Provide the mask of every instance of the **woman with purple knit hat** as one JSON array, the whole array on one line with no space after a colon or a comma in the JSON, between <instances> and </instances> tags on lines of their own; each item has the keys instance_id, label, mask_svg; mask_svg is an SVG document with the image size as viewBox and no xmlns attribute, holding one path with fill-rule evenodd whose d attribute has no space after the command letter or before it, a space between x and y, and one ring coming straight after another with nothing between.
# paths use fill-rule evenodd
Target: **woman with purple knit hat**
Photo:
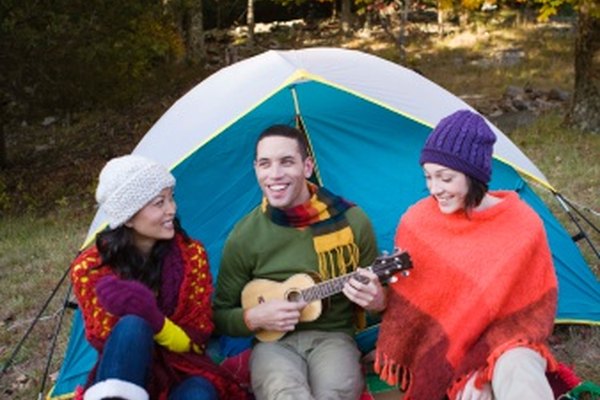
<instances>
[{"instance_id":1,"label":"woman with purple knit hat","mask_svg":"<svg viewBox=\"0 0 600 400\"><path fill-rule=\"evenodd\" d=\"M468 110L460 110L441 120L426 140L420 159L430 196L413 205L401 218L395 237L395 246L409 252L415 268L409 277L392 283L376 349L376 368L382 378L406 391L405 400L478 399L512 399L545 400L554 398L545 373L558 367L546 343L552 331L557 303L557 282L543 225L537 214L512 191L488 191L488 184L491 178L493 145L497 138L482 117Z\"/></svg>"}]
</instances>

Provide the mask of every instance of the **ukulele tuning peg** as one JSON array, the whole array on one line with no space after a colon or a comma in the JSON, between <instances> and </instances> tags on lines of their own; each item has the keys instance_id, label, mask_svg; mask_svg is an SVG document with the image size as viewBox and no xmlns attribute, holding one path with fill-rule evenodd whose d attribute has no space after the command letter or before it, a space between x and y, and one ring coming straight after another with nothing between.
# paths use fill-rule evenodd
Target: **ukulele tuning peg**
<instances>
[{"instance_id":1,"label":"ukulele tuning peg","mask_svg":"<svg viewBox=\"0 0 600 400\"><path fill-rule=\"evenodd\" d=\"M405 270L401 272L402 275L406 277L410 275L410 271L409 270Z\"/></svg>"},{"instance_id":2,"label":"ukulele tuning peg","mask_svg":"<svg viewBox=\"0 0 600 400\"><path fill-rule=\"evenodd\" d=\"M398 277L395 275L391 277L388 281L390 283L396 283L398 281Z\"/></svg>"}]
</instances>

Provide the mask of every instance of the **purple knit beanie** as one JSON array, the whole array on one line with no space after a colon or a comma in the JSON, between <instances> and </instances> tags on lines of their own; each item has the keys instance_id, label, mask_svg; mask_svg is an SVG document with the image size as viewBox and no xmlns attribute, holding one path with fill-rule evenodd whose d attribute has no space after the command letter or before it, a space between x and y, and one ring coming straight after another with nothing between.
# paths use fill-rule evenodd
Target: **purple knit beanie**
<instances>
[{"instance_id":1,"label":"purple knit beanie","mask_svg":"<svg viewBox=\"0 0 600 400\"><path fill-rule=\"evenodd\" d=\"M468 110L459 110L442 119L430 134L422 150L419 162L422 166L425 163L433 163L442 165L470 176L486 184L491 180L491 162L494 144L496 140L496 136L481 116Z\"/></svg>"}]
</instances>

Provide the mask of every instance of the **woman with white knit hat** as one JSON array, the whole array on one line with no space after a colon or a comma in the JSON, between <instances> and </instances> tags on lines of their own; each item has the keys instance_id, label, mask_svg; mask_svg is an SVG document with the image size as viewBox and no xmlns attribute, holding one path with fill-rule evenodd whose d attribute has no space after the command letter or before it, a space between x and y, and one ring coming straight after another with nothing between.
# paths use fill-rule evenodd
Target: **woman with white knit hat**
<instances>
[{"instance_id":1,"label":"woman with white knit hat","mask_svg":"<svg viewBox=\"0 0 600 400\"><path fill-rule=\"evenodd\" d=\"M97 235L95 245L81 253L71 265L71 280L84 318L86 338L99 353L98 362L90 374L86 387L78 391L85 400L108 399L142 400L151 399L244 399L246 394L229 375L205 355L205 345L213 330L211 304L212 280L205 250L202 245L185 234L176 217L176 205L173 194L176 179L164 166L141 156L128 155L110 160L101 172L95 198L108 220L108 228Z\"/></svg>"}]
</instances>

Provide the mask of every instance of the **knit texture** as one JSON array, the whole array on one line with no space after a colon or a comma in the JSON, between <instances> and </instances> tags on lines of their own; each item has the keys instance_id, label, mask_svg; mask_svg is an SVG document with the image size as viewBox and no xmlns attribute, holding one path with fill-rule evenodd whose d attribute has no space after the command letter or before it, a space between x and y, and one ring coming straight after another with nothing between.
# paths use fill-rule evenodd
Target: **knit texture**
<instances>
[{"instance_id":1,"label":"knit texture","mask_svg":"<svg viewBox=\"0 0 600 400\"><path fill-rule=\"evenodd\" d=\"M434 198L428 197L409 209L401 219L394 244L410 253L414 267L410 276L391 285L388 306L384 314L376 350L376 367L382 378L392 384L398 384L407 391L405 399L430 400L442 399L446 395L453 400L471 372L479 372L478 387L491 380L495 361L508 349L519 346L533 348L548 360L548 370L554 370L557 364L544 343L552 331L557 299L557 283L543 226L538 216L513 192L492 192L494 196L504 199L499 204L480 212L472 213L468 218L462 211L448 215L440 213Z\"/></svg>"},{"instance_id":2,"label":"knit texture","mask_svg":"<svg viewBox=\"0 0 600 400\"><path fill-rule=\"evenodd\" d=\"M243 312L240 302L242 290L249 281L255 279L266 279L281 282L298 273L318 274L318 258L315 250L313 232L308 228L298 228L286 227L273 223L258 206L238 222L230 234L223 249L214 303L214 315L218 333L234 336L248 336L253 334L243 321ZM344 294L340 293L329 298L321 316L316 321L299 323L295 330L317 330L354 333L354 304ZM364 211L358 207L351 207L344 214L352 231L355 242L359 249L359 266L371 265L378 255L378 250L372 225Z\"/></svg>"},{"instance_id":3,"label":"knit texture","mask_svg":"<svg viewBox=\"0 0 600 400\"><path fill-rule=\"evenodd\" d=\"M420 156L420 164L433 163L442 165L470 176L484 183L488 183L491 178L491 160L496 137L483 118L479 115L467 110L460 110L441 120L428 137Z\"/></svg>"},{"instance_id":4,"label":"knit texture","mask_svg":"<svg viewBox=\"0 0 600 400\"><path fill-rule=\"evenodd\" d=\"M156 297L149 287L139 281L133 280L124 280L111 276L102 277L96 285L96 294L101 305L112 314L116 316L122 317L126 315L136 315L147 321L152 328L155 334L161 330L165 322L165 318L163 314L158 308L156 301Z\"/></svg>"},{"instance_id":5,"label":"knit texture","mask_svg":"<svg viewBox=\"0 0 600 400\"><path fill-rule=\"evenodd\" d=\"M153 399L165 399L170 387L184 378L193 375L202 376L212 382L219 393L219 398L228 399L246 399L247 393L241 389L228 373L213 363L205 353L206 344L214 328L212 317L212 280L206 253L202 245L196 241L185 241L181 235L176 235L172 249L178 257L170 256L165 257L162 269L161 294L166 291L170 296L158 295L158 307L172 321L184 330L193 342L192 347L193 351L182 353L170 351L162 346L156 345L152 373L147 389ZM101 306L96 295L95 286L102 277L114 275L110 267L102 264L100 254L94 245L80 254L73 263L70 271L76 297L81 308L85 326L85 334L90 344L101 353L106 341L118 319ZM174 297L177 303L171 302Z\"/></svg>"},{"instance_id":6,"label":"knit texture","mask_svg":"<svg viewBox=\"0 0 600 400\"><path fill-rule=\"evenodd\" d=\"M318 257L320 275L322 279L328 279L348 273L358 267L359 257L359 248L354 242L354 237L345 215L346 210L355 205L321 187L308 182L308 187L311 194L310 201L288 209L272 208L265 197L262 203L262 209L265 213L275 224L286 227L304 228L309 226L313 234L314 247Z\"/></svg>"},{"instance_id":7,"label":"knit texture","mask_svg":"<svg viewBox=\"0 0 600 400\"><path fill-rule=\"evenodd\" d=\"M110 228L116 228L126 222L164 189L175 185L175 177L163 166L139 155L127 155L110 160L101 171L96 192L96 201L107 216Z\"/></svg>"}]
</instances>

